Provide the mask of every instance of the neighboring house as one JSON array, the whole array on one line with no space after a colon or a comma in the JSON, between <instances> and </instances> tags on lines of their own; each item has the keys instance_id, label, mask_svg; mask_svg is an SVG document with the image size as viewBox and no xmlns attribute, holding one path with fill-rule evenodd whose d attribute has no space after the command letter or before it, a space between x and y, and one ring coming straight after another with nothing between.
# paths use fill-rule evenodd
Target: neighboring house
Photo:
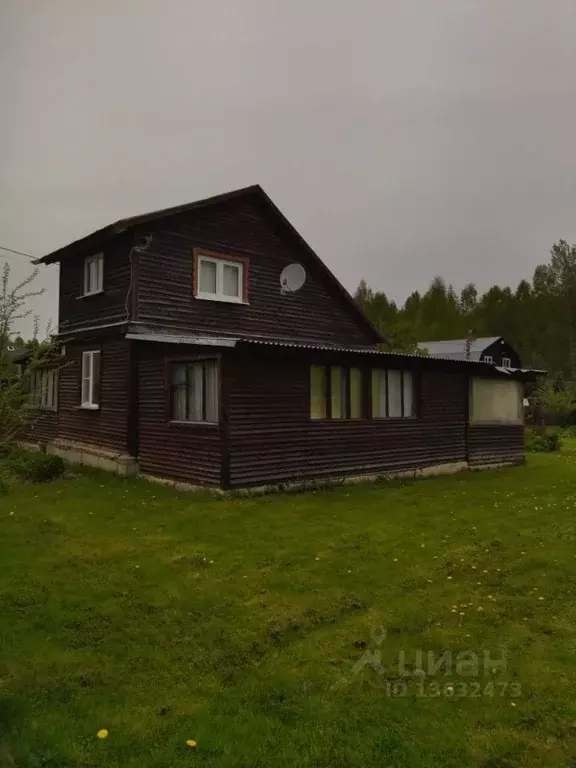
<instances>
[{"instance_id":1,"label":"neighboring house","mask_svg":"<svg viewBox=\"0 0 576 768\"><path fill-rule=\"evenodd\" d=\"M441 358L480 361L507 368L521 368L521 360L516 350L501 337L485 337L480 338L432 341L422 341L417 343L419 347L427 350L430 356Z\"/></svg>"},{"instance_id":2,"label":"neighboring house","mask_svg":"<svg viewBox=\"0 0 576 768\"><path fill-rule=\"evenodd\" d=\"M367 476L403 471L447 472L468 466L518 461L523 458L522 373L503 373L484 363L378 352L382 337L329 270L284 217L258 185L183 206L121 220L45 256L38 263L60 263L59 337L65 361L60 369L57 410L47 448L73 460L200 485L234 488L343 476Z\"/></svg>"}]
</instances>

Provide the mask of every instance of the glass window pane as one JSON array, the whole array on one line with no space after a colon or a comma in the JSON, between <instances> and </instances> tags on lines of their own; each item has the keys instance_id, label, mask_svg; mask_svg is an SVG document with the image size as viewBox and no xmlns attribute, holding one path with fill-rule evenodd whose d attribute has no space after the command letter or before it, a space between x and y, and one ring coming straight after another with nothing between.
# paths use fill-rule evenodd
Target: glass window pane
<instances>
[{"instance_id":1,"label":"glass window pane","mask_svg":"<svg viewBox=\"0 0 576 768\"><path fill-rule=\"evenodd\" d=\"M236 297L240 297L240 266L235 266L227 264L223 264L223 294L227 296Z\"/></svg>"},{"instance_id":2,"label":"glass window pane","mask_svg":"<svg viewBox=\"0 0 576 768\"><path fill-rule=\"evenodd\" d=\"M53 395L53 372L49 370L46 373L46 399L43 405L47 409L52 407Z\"/></svg>"},{"instance_id":3,"label":"glass window pane","mask_svg":"<svg viewBox=\"0 0 576 768\"><path fill-rule=\"evenodd\" d=\"M218 369L216 361L210 361L205 364L206 374L206 421L211 422L218 422Z\"/></svg>"},{"instance_id":4,"label":"glass window pane","mask_svg":"<svg viewBox=\"0 0 576 768\"><path fill-rule=\"evenodd\" d=\"M410 417L414 415L413 377L413 374L409 371L403 371L403 378L404 402L404 417Z\"/></svg>"},{"instance_id":5,"label":"glass window pane","mask_svg":"<svg viewBox=\"0 0 576 768\"><path fill-rule=\"evenodd\" d=\"M81 401L83 405L90 403L90 379L82 378L82 396Z\"/></svg>"},{"instance_id":6,"label":"glass window pane","mask_svg":"<svg viewBox=\"0 0 576 768\"><path fill-rule=\"evenodd\" d=\"M214 262L202 260L199 260L199 293L216 294L217 290L217 264Z\"/></svg>"},{"instance_id":7,"label":"glass window pane","mask_svg":"<svg viewBox=\"0 0 576 768\"><path fill-rule=\"evenodd\" d=\"M173 388L172 416L173 419L179 421L186 421L186 404L187 390L185 384Z\"/></svg>"},{"instance_id":8,"label":"glass window pane","mask_svg":"<svg viewBox=\"0 0 576 768\"><path fill-rule=\"evenodd\" d=\"M103 290L103 266L104 262L103 255L99 255L97 259L97 275L96 290Z\"/></svg>"},{"instance_id":9,"label":"glass window pane","mask_svg":"<svg viewBox=\"0 0 576 768\"><path fill-rule=\"evenodd\" d=\"M172 367L172 386L186 385L186 364L174 364Z\"/></svg>"},{"instance_id":10,"label":"glass window pane","mask_svg":"<svg viewBox=\"0 0 576 768\"><path fill-rule=\"evenodd\" d=\"M386 371L384 370L372 370L372 414L373 418L382 418L386 417L387 390Z\"/></svg>"},{"instance_id":11,"label":"glass window pane","mask_svg":"<svg viewBox=\"0 0 576 768\"><path fill-rule=\"evenodd\" d=\"M188 388L188 420L196 422L203 420L203 367L202 363L197 363L189 365L188 377L189 375Z\"/></svg>"},{"instance_id":12,"label":"glass window pane","mask_svg":"<svg viewBox=\"0 0 576 768\"><path fill-rule=\"evenodd\" d=\"M313 419L326 419L326 398L325 394L326 390L325 385L326 381L325 376L325 368L321 366L311 366L310 387L310 417Z\"/></svg>"},{"instance_id":13,"label":"glass window pane","mask_svg":"<svg viewBox=\"0 0 576 768\"><path fill-rule=\"evenodd\" d=\"M388 370L388 393L389 405L388 412L390 418L402 417L402 380L401 372L396 370Z\"/></svg>"},{"instance_id":14,"label":"glass window pane","mask_svg":"<svg viewBox=\"0 0 576 768\"><path fill-rule=\"evenodd\" d=\"M350 418L361 418L362 414L361 404L362 400L362 378L360 369L352 368L350 371Z\"/></svg>"},{"instance_id":15,"label":"glass window pane","mask_svg":"<svg viewBox=\"0 0 576 768\"><path fill-rule=\"evenodd\" d=\"M100 352L94 352L92 358L92 405L99 405L100 401Z\"/></svg>"},{"instance_id":16,"label":"glass window pane","mask_svg":"<svg viewBox=\"0 0 576 768\"><path fill-rule=\"evenodd\" d=\"M344 372L342 368L338 367L331 367L331 417L334 419L340 419L346 416L344 404L345 391Z\"/></svg>"}]
</instances>

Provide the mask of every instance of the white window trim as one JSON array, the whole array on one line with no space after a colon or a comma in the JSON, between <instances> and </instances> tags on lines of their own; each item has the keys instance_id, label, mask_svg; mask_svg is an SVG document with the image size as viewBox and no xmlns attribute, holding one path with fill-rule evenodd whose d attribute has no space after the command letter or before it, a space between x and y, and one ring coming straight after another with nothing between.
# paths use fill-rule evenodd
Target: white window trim
<instances>
[{"instance_id":1,"label":"white window trim","mask_svg":"<svg viewBox=\"0 0 576 768\"><path fill-rule=\"evenodd\" d=\"M206 300L234 303L247 304L244 298L244 263L239 261L233 261L216 258L200 254L197 258L197 268L195 298ZM216 293L209 293L200 291L200 271L202 262L212 263L216 264ZM240 296L231 296L224 294L222 289L223 279L223 269L225 265L233 267L239 270L239 282Z\"/></svg>"},{"instance_id":2,"label":"white window trim","mask_svg":"<svg viewBox=\"0 0 576 768\"><path fill-rule=\"evenodd\" d=\"M488 364L494 364L494 361L492 356L490 355L485 355L482 361Z\"/></svg>"},{"instance_id":3,"label":"white window trim","mask_svg":"<svg viewBox=\"0 0 576 768\"><path fill-rule=\"evenodd\" d=\"M103 252L86 257L84 261L83 288L83 294L78 298L83 298L87 296L91 296L96 294L103 293L104 267L104 257ZM96 288L92 290L88 290L88 280L90 265L95 262L98 265L97 270L98 279Z\"/></svg>"},{"instance_id":4,"label":"white window trim","mask_svg":"<svg viewBox=\"0 0 576 768\"><path fill-rule=\"evenodd\" d=\"M507 357L503 357L502 360L502 366L507 368L511 368L511 358Z\"/></svg>"},{"instance_id":5,"label":"white window trim","mask_svg":"<svg viewBox=\"0 0 576 768\"><path fill-rule=\"evenodd\" d=\"M99 349L82 352L81 383L81 408L92 410L96 410L100 408L100 403L94 403L94 386L95 382L94 377L94 356L101 354ZM84 380L90 380L89 395L89 399L85 401L83 398L83 386ZM89 376L84 376L85 369L85 360L89 360L88 370Z\"/></svg>"}]
</instances>

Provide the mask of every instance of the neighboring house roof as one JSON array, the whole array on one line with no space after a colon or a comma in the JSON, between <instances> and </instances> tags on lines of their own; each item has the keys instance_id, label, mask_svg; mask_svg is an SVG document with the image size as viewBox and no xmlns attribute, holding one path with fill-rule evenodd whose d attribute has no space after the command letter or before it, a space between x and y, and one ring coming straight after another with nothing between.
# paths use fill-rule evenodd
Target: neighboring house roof
<instances>
[{"instance_id":1,"label":"neighboring house roof","mask_svg":"<svg viewBox=\"0 0 576 768\"><path fill-rule=\"evenodd\" d=\"M418 346L422 349L427 349L430 356L454 359L466 360L466 359L479 361L485 349L495 343L500 341L503 337L483 337L470 340L470 354L468 358L466 353L467 339L446 340L436 341L422 341L418 342Z\"/></svg>"},{"instance_id":2,"label":"neighboring house roof","mask_svg":"<svg viewBox=\"0 0 576 768\"><path fill-rule=\"evenodd\" d=\"M374 336L374 343L381 343L387 341L364 313L348 292L325 264L277 207L265 192L260 185L254 185L194 202L151 212L119 220L84 237L52 252L34 261L35 264L51 264L66 258L89 254L101 248L116 236L126 231L133 230L159 220L189 212L197 209L215 205L243 197L256 197L266 207L273 217L285 227L307 253L310 259L322 268L334 288L342 297L362 324L369 329Z\"/></svg>"}]
</instances>

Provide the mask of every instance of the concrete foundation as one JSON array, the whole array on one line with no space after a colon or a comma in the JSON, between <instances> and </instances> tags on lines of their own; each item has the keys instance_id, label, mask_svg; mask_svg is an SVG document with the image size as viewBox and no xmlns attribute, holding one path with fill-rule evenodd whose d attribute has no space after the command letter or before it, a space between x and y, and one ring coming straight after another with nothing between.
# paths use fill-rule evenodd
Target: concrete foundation
<instances>
[{"instance_id":1,"label":"concrete foundation","mask_svg":"<svg viewBox=\"0 0 576 768\"><path fill-rule=\"evenodd\" d=\"M67 462L84 465L97 468L123 476L132 476L138 474L138 463L132 456L108 450L95 446L63 440L55 440L46 444L46 453L57 455Z\"/></svg>"},{"instance_id":2,"label":"concrete foundation","mask_svg":"<svg viewBox=\"0 0 576 768\"><path fill-rule=\"evenodd\" d=\"M280 492L289 493L305 491L334 486L384 482L396 479L408 478L412 479L453 474L467 470L496 469L521 463L514 461L471 466L465 461L428 466L417 469L349 476L340 476L264 484L260 486L224 491L217 487L206 487L146 474L140 475L143 479L183 491L193 491L206 490L222 495L254 496ZM47 453L58 455L67 462L90 466L124 476L134 476L139 474L138 462L130 455L106 450L96 446L63 440L54 440L44 446ZM42 448L37 444L29 443L21 443L27 450L37 450Z\"/></svg>"}]
</instances>

